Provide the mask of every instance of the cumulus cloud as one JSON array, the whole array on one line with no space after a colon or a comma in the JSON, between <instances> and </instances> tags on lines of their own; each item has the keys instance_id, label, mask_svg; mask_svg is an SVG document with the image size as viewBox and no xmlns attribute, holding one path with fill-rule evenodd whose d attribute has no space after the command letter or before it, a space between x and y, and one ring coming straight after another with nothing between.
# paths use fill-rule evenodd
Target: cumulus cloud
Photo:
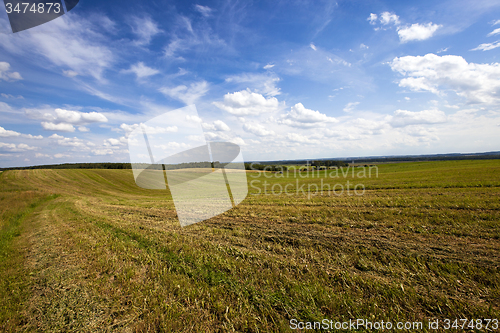
<instances>
[{"instance_id":1,"label":"cumulus cloud","mask_svg":"<svg viewBox=\"0 0 500 333\"><path fill-rule=\"evenodd\" d=\"M325 114L312 110L305 108L302 103L298 103L294 106L292 106L290 112L283 116L278 121L278 123L294 127L315 127L320 126L327 123L334 123L338 122L338 120Z\"/></svg>"},{"instance_id":2,"label":"cumulus cloud","mask_svg":"<svg viewBox=\"0 0 500 333\"><path fill-rule=\"evenodd\" d=\"M265 113L271 113L277 111L280 107L279 101L274 97L265 98L263 95L252 92L248 89L242 91L225 94L223 102L214 102L213 104L219 108L234 115L240 116L249 115L257 115Z\"/></svg>"},{"instance_id":3,"label":"cumulus cloud","mask_svg":"<svg viewBox=\"0 0 500 333\"><path fill-rule=\"evenodd\" d=\"M0 127L0 137L21 137L29 139L43 139L43 136L39 135L38 136L34 136L30 134L22 134L18 132L10 130L7 130L2 127Z\"/></svg>"},{"instance_id":4,"label":"cumulus cloud","mask_svg":"<svg viewBox=\"0 0 500 333\"><path fill-rule=\"evenodd\" d=\"M371 13L369 17L368 16L367 21L369 21L370 24L375 25L378 18L377 14Z\"/></svg>"},{"instance_id":5,"label":"cumulus cloud","mask_svg":"<svg viewBox=\"0 0 500 333\"><path fill-rule=\"evenodd\" d=\"M142 124L135 124L131 125L125 124L124 123L120 125L120 128L126 132L127 134L133 131L139 127L142 127L145 132L149 134L171 133L174 133L178 131L178 127L176 126L161 127L159 126L155 127L146 125L141 123Z\"/></svg>"},{"instance_id":6,"label":"cumulus cloud","mask_svg":"<svg viewBox=\"0 0 500 333\"><path fill-rule=\"evenodd\" d=\"M412 24L409 26L402 26L398 15L386 11L378 15L371 13L367 20L371 25L375 25L378 19L381 25L386 27L376 27L375 30L387 30L389 25L394 25L397 29L400 41L404 43L411 41L424 40L432 37L438 29L442 27L442 25L434 24L431 22L423 24L418 23Z\"/></svg>"},{"instance_id":7,"label":"cumulus cloud","mask_svg":"<svg viewBox=\"0 0 500 333\"><path fill-rule=\"evenodd\" d=\"M393 127L404 127L409 125L428 124L433 124L442 123L446 122L447 118L443 111L435 110L427 110L416 112L409 111L405 110L396 110L393 116L389 118L389 124Z\"/></svg>"},{"instance_id":8,"label":"cumulus cloud","mask_svg":"<svg viewBox=\"0 0 500 333\"><path fill-rule=\"evenodd\" d=\"M381 24L386 25L392 23L396 25L397 25L400 23L399 18L399 16L393 13L387 12L388 11L384 12L380 15L380 20ZM372 14L369 16L372 17ZM375 14L375 18L376 20L376 16Z\"/></svg>"},{"instance_id":9,"label":"cumulus cloud","mask_svg":"<svg viewBox=\"0 0 500 333\"><path fill-rule=\"evenodd\" d=\"M247 123L248 124L244 124L243 129L247 132L251 133L255 135L263 137L266 136L275 135L275 132L271 130L267 130L265 127L260 124L256 123L251 124Z\"/></svg>"},{"instance_id":10,"label":"cumulus cloud","mask_svg":"<svg viewBox=\"0 0 500 333\"><path fill-rule=\"evenodd\" d=\"M0 137L16 137L21 135L20 133L10 130L6 130L2 127L0 127Z\"/></svg>"},{"instance_id":11,"label":"cumulus cloud","mask_svg":"<svg viewBox=\"0 0 500 333\"><path fill-rule=\"evenodd\" d=\"M212 123L213 124L206 123L202 123L203 130L204 129L212 131L230 131L230 130L229 126L222 121L221 120L217 120Z\"/></svg>"},{"instance_id":12,"label":"cumulus cloud","mask_svg":"<svg viewBox=\"0 0 500 333\"><path fill-rule=\"evenodd\" d=\"M412 25L408 27L402 27L398 29L398 34L401 42L404 43L415 40L425 40L432 37L434 34L442 25L434 24L432 22L425 24L421 24L417 23Z\"/></svg>"},{"instance_id":13,"label":"cumulus cloud","mask_svg":"<svg viewBox=\"0 0 500 333\"><path fill-rule=\"evenodd\" d=\"M73 124L85 124L99 122L106 122L109 120L101 113L96 112L84 113L85 112L67 110L57 108L59 109L55 109L56 117L55 121Z\"/></svg>"},{"instance_id":14,"label":"cumulus cloud","mask_svg":"<svg viewBox=\"0 0 500 333\"><path fill-rule=\"evenodd\" d=\"M424 56L408 56L396 58L390 63L391 69L405 76L399 83L399 86L408 88L415 91L429 91L436 94L440 93L445 89L450 89L459 95L463 97L470 103L482 103L491 104L500 102L500 96L497 94L500 89L500 63L484 64L468 63L465 59L460 56L450 55L440 56L433 54L428 54Z\"/></svg>"},{"instance_id":15,"label":"cumulus cloud","mask_svg":"<svg viewBox=\"0 0 500 333\"><path fill-rule=\"evenodd\" d=\"M479 50L486 51L494 49L500 47L500 41L497 41L493 43L485 43L481 44L477 47L473 49L471 49L471 51L475 51Z\"/></svg>"},{"instance_id":16,"label":"cumulus cloud","mask_svg":"<svg viewBox=\"0 0 500 333\"><path fill-rule=\"evenodd\" d=\"M191 121L197 123L201 123L202 121L202 119L200 117L196 116L187 115L186 118L186 120Z\"/></svg>"},{"instance_id":17,"label":"cumulus cloud","mask_svg":"<svg viewBox=\"0 0 500 333\"><path fill-rule=\"evenodd\" d=\"M184 85L180 85L176 87L171 88L165 87L160 88L159 91L165 95L177 100L181 101L187 104L192 104L207 93L209 89L207 81L203 81L199 82L193 83L188 87Z\"/></svg>"},{"instance_id":18,"label":"cumulus cloud","mask_svg":"<svg viewBox=\"0 0 500 333\"><path fill-rule=\"evenodd\" d=\"M6 62L0 62L0 80L8 81L12 81L21 80L23 79L19 73L10 71L10 64Z\"/></svg>"},{"instance_id":19,"label":"cumulus cloud","mask_svg":"<svg viewBox=\"0 0 500 333\"><path fill-rule=\"evenodd\" d=\"M89 150L89 147L92 147L96 145L88 141L86 142L83 140L76 137L70 138L55 134L53 134L48 138L54 140L58 145L63 146L69 147L78 148L78 150Z\"/></svg>"},{"instance_id":20,"label":"cumulus cloud","mask_svg":"<svg viewBox=\"0 0 500 333\"><path fill-rule=\"evenodd\" d=\"M113 154L113 150L111 149L93 149L92 152L95 155L102 156L107 155L111 155Z\"/></svg>"},{"instance_id":21,"label":"cumulus cloud","mask_svg":"<svg viewBox=\"0 0 500 333\"><path fill-rule=\"evenodd\" d=\"M146 77L152 76L160 73L160 71L149 67L143 64L145 63L141 62L138 62L138 63L131 66L130 69L126 70L122 70L122 73L134 73L137 77L139 79Z\"/></svg>"},{"instance_id":22,"label":"cumulus cloud","mask_svg":"<svg viewBox=\"0 0 500 333\"><path fill-rule=\"evenodd\" d=\"M105 147L118 148L118 146L123 146L127 144L127 138L123 136L118 139L114 138L105 139L103 144Z\"/></svg>"},{"instance_id":23,"label":"cumulus cloud","mask_svg":"<svg viewBox=\"0 0 500 333\"><path fill-rule=\"evenodd\" d=\"M310 43L310 48L314 50L315 51L317 51L317 47L312 43Z\"/></svg>"},{"instance_id":24,"label":"cumulus cloud","mask_svg":"<svg viewBox=\"0 0 500 333\"><path fill-rule=\"evenodd\" d=\"M41 124L46 129L59 127L67 131L74 131L73 125L82 125L99 122L106 122L109 120L102 113L94 112L87 113L79 111L74 111L56 108L58 109L52 110L44 108L46 109L25 109L26 116L32 119L44 120L45 125ZM81 128L85 131L85 126Z\"/></svg>"},{"instance_id":25,"label":"cumulus cloud","mask_svg":"<svg viewBox=\"0 0 500 333\"><path fill-rule=\"evenodd\" d=\"M70 124L62 123L56 124L52 122L42 122L41 124L42 126L45 130L54 131L70 132L74 132L75 131L75 127L74 126Z\"/></svg>"},{"instance_id":26,"label":"cumulus cloud","mask_svg":"<svg viewBox=\"0 0 500 333\"><path fill-rule=\"evenodd\" d=\"M17 144L18 145L11 143L4 143L0 142L0 151L7 152L21 152L40 149L37 147L33 147L23 143Z\"/></svg>"},{"instance_id":27,"label":"cumulus cloud","mask_svg":"<svg viewBox=\"0 0 500 333\"><path fill-rule=\"evenodd\" d=\"M270 69L274 67L276 65L274 64L268 64L263 67L265 69Z\"/></svg>"},{"instance_id":28,"label":"cumulus cloud","mask_svg":"<svg viewBox=\"0 0 500 333\"><path fill-rule=\"evenodd\" d=\"M84 126L79 126L78 129L80 132L89 132L90 130L90 129Z\"/></svg>"},{"instance_id":29,"label":"cumulus cloud","mask_svg":"<svg viewBox=\"0 0 500 333\"><path fill-rule=\"evenodd\" d=\"M58 108L53 111L55 112L45 112L43 113L38 110L26 109L25 113L29 118L44 120L40 123L45 130L55 131L72 132L76 131L74 125L79 126L79 130L83 132L88 131L88 128L81 125L99 122L106 122L109 120L102 113L94 112L87 113L79 111L73 111Z\"/></svg>"},{"instance_id":30,"label":"cumulus cloud","mask_svg":"<svg viewBox=\"0 0 500 333\"><path fill-rule=\"evenodd\" d=\"M67 154L57 153L58 154L54 154L54 157L59 159L60 158L66 158L71 156Z\"/></svg>"}]
</instances>

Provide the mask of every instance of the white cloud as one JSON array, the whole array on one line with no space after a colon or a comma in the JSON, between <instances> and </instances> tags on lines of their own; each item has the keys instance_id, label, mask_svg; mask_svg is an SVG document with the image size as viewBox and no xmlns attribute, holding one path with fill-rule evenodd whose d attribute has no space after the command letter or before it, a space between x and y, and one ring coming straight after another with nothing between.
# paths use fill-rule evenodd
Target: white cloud
<instances>
[{"instance_id":1,"label":"white cloud","mask_svg":"<svg viewBox=\"0 0 500 333\"><path fill-rule=\"evenodd\" d=\"M66 158L71 156L67 154L58 153L54 155L54 157L59 159L60 158Z\"/></svg>"},{"instance_id":2,"label":"white cloud","mask_svg":"<svg viewBox=\"0 0 500 333\"><path fill-rule=\"evenodd\" d=\"M209 17L212 11L212 9L210 7L197 4L195 6L195 10L196 10L201 13L204 17Z\"/></svg>"},{"instance_id":3,"label":"white cloud","mask_svg":"<svg viewBox=\"0 0 500 333\"><path fill-rule=\"evenodd\" d=\"M274 67L276 65L274 64L268 64L263 67L265 69L270 69Z\"/></svg>"},{"instance_id":4,"label":"white cloud","mask_svg":"<svg viewBox=\"0 0 500 333\"><path fill-rule=\"evenodd\" d=\"M288 133L287 135L287 139L290 141L298 143L313 144L317 144L318 142L319 141L309 138L306 136L296 133Z\"/></svg>"},{"instance_id":5,"label":"white cloud","mask_svg":"<svg viewBox=\"0 0 500 333\"><path fill-rule=\"evenodd\" d=\"M214 125L216 129L216 130L221 131L230 131L230 130L229 126L222 121L220 120L216 120L215 122L214 120Z\"/></svg>"},{"instance_id":6,"label":"white cloud","mask_svg":"<svg viewBox=\"0 0 500 333\"><path fill-rule=\"evenodd\" d=\"M242 146L246 145L246 143L243 139L239 137L236 137L229 140L229 142L231 142L237 145Z\"/></svg>"},{"instance_id":7,"label":"white cloud","mask_svg":"<svg viewBox=\"0 0 500 333\"><path fill-rule=\"evenodd\" d=\"M171 133L174 133L178 131L178 127L176 126L161 127L157 126L157 127L148 126L144 124L138 124L128 125L124 123L120 125L120 128L126 132L127 134L133 131L139 127L140 126L149 134Z\"/></svg>"},{"instance_id":8,"label":"white cloud","mask_svg":"<svg viewBox=\"0 0 500 333\"><path fill-rule=\"evenodd\" d=\"M367 22L368 20L370 24L375 25L376 23L376 21L378 17L376 14L372 13L371 13L369 17L367 18Z\"/></svg>"},{"instance_id":9,"label":"white cloud","mask_svg":"<svg viewBox=\"0 0 500 333\"><path fill-rule=\"evenodd\" d=\"M398 28L398 34L401 42L404 43L415 40L425 40L432 37L434 34L442 25L433 24L432 22L425 24L421 24L417 23L412 25L408 27L402 27Z\"/></svg>"},{"instance_id":10,"label":"white cloud","mask_svg":"<svg viewBox=\"0 0 500 333\"><path fill-rule=\"evenodd\" d=\"M48 138L55 139L56 139L58 144L62 146L69 146L81 148L86 147L86 145L83 140L76 138L77 137L69 138L59 136L55 137L56 136L52 136Z\"/></svg>"},{"instance_id":11,"label":"white cloud","mask_svg":"<svg viewBox=\"0 0 500 333\"><path fill-rule=\"evenodd\" d=\"M302 103L298 103L294 106L292 106L290 111L286 115L282 116L278 123L294 127L317 127L318 125L322 125L326 123L334 123L339 121L333 117L329 117L325 114L312 110L305 108Z\"/></svg>"},{"instance_id":12,"label":"white cloud","mask_svg":"<svg viewBox=\"0 0 500 333\"><path fill-rule=\"evenodd\" d=\"M33 147L23 143L19 144L8 143L4 143L0 142L0 151L9 152L21 152L40 149L37 147Z\"/></svg>"},{"instance_id":13,"label":"white cloud","mask_svg":"<svg viewBox=\"0 0 500 333\"><path fill-rule=\"evenodd\" d=\"M138 63L131 66L130 69L120 71L123 73L134 73L137 77L139 79L146 77L152 76L160 73L160 71L149 67L143 64L145 63L142 62L138 62Z\"/></svg>"},{"instance_id":14,"label":"white cloud","mask_svg":"<svg viewBox=\"0 0 500 333\"><path fill-rule=\"evenodd\" d=\"M74 126L70 124L62 123L56 124L52 122L42 122L41 124L42 126L45 130L56 131L70 132L74 132L75 130Z\"/></svg>"},{"instance_id":15,"label":"white cloud","mask_svg":"<svg viewBox=\"0 0 500 333\"><path fill-rule=\"evenodd\" d=\"M109 120L102 113L94 112L87 113L79 111L74 111L56 108L53 112L45 110L25 109L25 114L30 118L44 120L40 123L45 130L55 131L74 132L76 128L72 125L80 125L79 130L83 132L88 131L88 128L81 125L99 122L106 122Z\"/></svg>"},{"instance_id":16,"label":"white cloud","mask_svg":"<svg viewBox=\"0 0 500 333\"><path fill-rule=\"evenodd\" d=\"M207 81L199 81L201 82L192 83L189 87L182 85L173 88L163 87L158 90L165 95L185 103L188 105L192 104L198 99L206 94L209 90Z\"/></svg>"},{"instance_id":17,"label":"white cloud","mask_svg":"<svg viewBox=\"0 0 500 333\"><path fill-rule=\"evenodd\" d=\"M75 77L79 75L78 72L71 70L63 70L63 75L69 77Z\"/></svg>"},{"instance_id":18,"label":"white cloud","mask_svg":"<svg viewBox=\"0 0 500 333\"><path fill-rule=\"evenodd\" d=\"M0 127L0 137L17 137L21 135L22 134L11 130L6 130L2 127Z\"/></svg>"},{"instance_id":19,"label":"white cloud","mask_svg":"<svg viewBox=\"0 0 500 333\"><path fill-rule=\"evenodd\" d=\"M471 49L471 51L475 51L479 50L486 51L494 49L500 47L500 41L497 41L493 43L485 43L481 44L477 47L473 49Z\"/></svg>"},{"instance_id":20,"label":"white cloud","mask_svg":"<svg viewBox=\"0 0 500 333\"><path fill-rule=\"evenodd\" d=\"M498 28L494 30L487 35L488 37L498 34L500 34L500 28Z\"/></svg>"},{"instance_id":21,"label":"white cloud","mask_svg":"<svg viewBox=\"0 0 500 333\"><path fill-rule=\"evenodd\" d=\"M347 104L346 105L343 110L345 112L350 112L359 104L361 103L359 102L351 102Z\"/></svg>"},{"instance_id":22,"label":"white cloud","mask_svg":"<svg viewBox=\"0 0 500 333\"><path fill-rule=\"evenodd\" d=\"M317 51L317 47L312 43L310 43L310 48L314 50L315 51Z\"/></svg>"},{"instance_id":23,"label":"white cloud","mask_svg":"<svg viewBox=\"0 0 500 333\"><path fill-rule=\"evenodd\" d=\"M94 112L86 113L78 111L73 111L61 109L57 108L59 109L55 109L56 117L55 121L60 122L74 124L85 124L99 122L106 122L109 120L102 113Z\"/></svg>"},{"instance_id":24,"label":"white cloud","mask_svg":"<svg viewBox=\"0 0 500 333\"><path fill-rule=\"evenodd\" d=\"M0 80L8 81L12 81L21 80L23 79L19 73L17 72L11 72L10 69L10 64L6 62L0 62Z\"/></svg>"},{"instance_id":25,"label":"white cloud","mask_svg":"<svg viewBox=\"0 0 500 333\"><path fill-rule=\"evenodd\" d=\"M171 40L165 49L165 56L169 57L177 59L175 60L186 61L179 53L190 51L191 57L193 53L201 52L205 57L209 49L210 49L216 52L222 51L227 52L233 51L228 47L224 40L218 37L207 24L198 20L195 21L194 27L190 19L184 16L180 15L173 24L174 30L171 35ZM199 23L200 27L196 27Z\"/></svg>"},{"instance_id":26,"label":"white cloud","mask_svg":"<svg viewBox=\"0 0 500 333\"><path fill-rule=\"evenodd\" d=\"M245 124L244 124L243 128L245 131L261 137L275 135L275 132L271 130L267 130L265 127L260 124L256 123L252 124L247 123Z\"/></svg>"},{"instance_id":27,"label":"white cloud","mask_svg":"<svg viewBox=\"0 0 500 333\"><path fill-rule=\"evenodd\" d=\"M0 126L0 137L21 137L29 139L35 139L40 140L38 139L43 139L43 136L39 135L38 136L34 136L30 134L22 134L18 132L10 130L7 130Z\"/></svg>"},{"instance_id":28,"label":"white cloud","mask_svg":"<svg viewBox=\"0 0 500 333\"><path fill-rule=\"evenodd\" d=\"M442 93L444 89L450 89L459 95L467 99L468 103L482 103L491 104L500 102L500 97L497 92L500 90L500 63L484 64L468 63L465 59L460 56L450 55L440 56L433 54L428 54L424 56L407 56L394 59L390 64L392 70L396 71L405 76L399 83L400 86L409 88L415 91L429 91L436 94Z\"/></svg>"},{"instance_id":29,"label":"white cloud","mask_svg":"<svg viewBox=\"0 0 500 333\"><path fill-rule=\"evenodd\" d=\"M68 16L66 15L43 25L27 30L21 34L17 34L15 39L10 37L13 35L5 34L0 34L0 46L15 54L21 54L30 56L41 55L54 64L70 70L81 75L90 75L97 79L101 79L103 71L111 65L115 58L112 51L106 46L106 37L100 32L101 27L90 20L83 19L75 14ZM49 28L50 33L39 33Z\"/></svg>"},{"instance_id":30,"label":"white cloud","mask_svg":"<svg viewBox=\"0 0 500 333\"><path fill-rule=\"evenodd\" d=\"M132 28L133 32L138 38L134 43L140 46L149 44L152 38L157 34L161 32L161 31L158 27L157 23L152 20L151 18L147 17L140 18L135 16L132 20Z\"/></svg>"},{"instance_id":31,"label":"white cloud","mask_svg":"<svg viewBox=\"0 0 500 333\"><path fill-rule=\"evenodd\" d=\"M34 136L30 134L21 134L21 135L23 138L32 139L40 140L43 139L43 136L41 135Z\"/></svg>"},{"instance_id":32,"label":"white cloud","mask_svg":"<svg viewBox=\"0 0 500 333\"><path fill-rule=\"evenodd\" d=\"M202 119L200 117L196 116L187 115L186 118L186 120L191 121L197 123L201 123L202 121Z\"/></svg>"},{"instance_id":33,"label":"white cloud","mask_svg":"<svg viewBox=\"0 0 500 333\"><path fill-rule=\"evenodd\" d=\"M219 108L234 115L240 116L249 115L257 115L265 113L271 113L277 111L280 107L279 101L274 97L265 98L263 95L252 92L248 89L237 92L225 94L223 102L214 102L213 104Z\"/></svg>"},{"instance_id":34,"label":"white cloud","mask_svg":"<svg viewBox=\"0 0 500 333\"><path fill-rule=\"evenodd\" d=\"M389 124L393 127L404 127L409 125L426 124L431 124L442 123L446 121L447 117L443 111L435 110L427 110L416 112L409 111L405 110L396 110L393 116L389 118Z\"/></svg>"},{"instance_id":35,"label":"white cloud","mask_svg":"<svg viewBox=\"0 0 500 333\"><path fill-rule=\"evenodd\" d=\"M90 129L84 126L79 126L78 129L80 132L89 132L90 130Z\"/></svg>"},{"instance_id":36,"label":"white cloud","mask_svg":"<svg viewBox=\"0 0 500 333\"><path fill-rule=\"evenodd\" d=\"M230 76L225 79L226 82L231 83L241 84L246 85L242 88L250 88L256 92L264 95L268 97L271 96L276 96L281 94L280 89L275 85L281 80L273 73L260 74L256 73L244 73L242 74Z\"/></svg>"},{"instance_id":37,"label":"white cloud","mask_svg":"<svg viewBox=\"0 0 500 333\"><path fill-rule=\"evenodd\" d=\"M213 124L206 123L202 123L202 125L203 129L213 131L230 131L230 130L229 126L222 121L221 120L217 120L212 123Z\"/></svg>"},{"instance_id":38,"label":"white cloud","mask_svg":"<svg viewBox=\"0 0 500 333\"><path fill-rule=\"evenodd\" d=\"M381 24L386 25L392 23L396 25L397 25L400 23L399 18L396 14L392 14L392 13L385 11L387 12L383 12L380 16L380 20ZM372 18L372 14L371 13L369 19ZM375 14L375 18L376 20L376 16Z\"/></svg>"},{"instance_id":39,"label":"white cloud","mask_svg":"<svg viewBox=\"0 0 500 333\"><path fill-rule=\"evenodd\" d=\"M104 146L123 146L127 144L127 139L124 137L120 137L119 139L111 138L104 140Z\"/></svg>"},{"instance_id":40,"label":"white cloud","mask_svg":"<svg viewBox=\"0 0 500 333\"><path fill-rule=\"evenodd\" d=\"M2 98L11 99L23 99L25 98L21 95L18 95L17 97L10 94L8 94L0 93L0 96L4 97Z\"/></svg>"}]
</instances>

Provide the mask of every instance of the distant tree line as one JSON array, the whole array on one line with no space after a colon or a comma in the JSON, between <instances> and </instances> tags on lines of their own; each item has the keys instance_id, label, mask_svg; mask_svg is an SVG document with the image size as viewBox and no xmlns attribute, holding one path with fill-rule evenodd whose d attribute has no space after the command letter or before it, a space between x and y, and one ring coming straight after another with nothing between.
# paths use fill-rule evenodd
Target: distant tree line
<instances>
[{"instance_id":1,"label":"distant tree line","mask_svg":"<svg viewBox=\"0 0 500 333\"><path fill-rule=\"evenodd\" d=\"M132 169L132 163L116 163L102 162L100 163L70 163L51 165L45 165L21 167L0 168L0 171L15 170L45 169ZM164 165L160 164L136 163L133 164L134 168L140 169L165 170L183 169L192 168L220 168L224 167L229 168L240 168L242 167L241 163L232 163L228 165L218 161L214 162L210 162L198 162L174 164L168 164Z\"/></svg>"},{"instance_id":2,"label":"distant tree line","mask_svg":"<svg viewBox=\"0 0 500 333\"><path fill-rule=\"evenodd\" d=\"M131 163L114 163L104 162L102 163L70 163L50 165L42 165L36 166L18 167L4 168L0 168L0 170L4 171L9 170L19 170L42 169L131 169Z\"/></svg>"},{"instance_id":3,"label":"distant tree line","mask_svg":"<svg viewBox=\"0 0 500 333\"><path fill-rule=\"evenodd\" d=\"M500 159L500 153L494 154L485 154L477 153L475 154L467 154L445 155L419 156L411 156L389 157L366 158L360 159L353 159L353 163L362 163L385 162L410 162L433 161L438 161L461 160L479 160Z\"/></svg>"},{"instance_id":4,"label":"distant tree line","mask_svg":"<svg viewBox=\"0 0 500 333\"><path fill-rule=\"evenodd\" d=\"M245 169L247 170L251 170L270 171L276 172L283 171L281 172L287 171L287 167L286 166L276 165L269 165L254 163L245 163Z\"/></svg>"},{"instance_id":5,"label":"distant tree line","mask_svg":"<svg viewBox=\"0 0 500 333\"><path fill-rule=\"evenodd\" d=\"M314 160L309 164L318 168L323 166L328 168L331 167L345 167L349 165L347 163L343 161L333 160Z\"/></svg>"},{"instance_id":6,"label":"distant tree line","mask_svg":"<svg viewBox=\"0 0 500 333\"><path fill-rule=\"evenodd\" d=\"M302 165L306 166L306 165L319 167L320 166L324 166L328 167L332 166L336 166L340 167L344 166L348 166L348 165L345 161L335 160L329 160L325 159L323 160L298 160L280 161L264 162L254 163L254 165L262 165L266 166L266 165L270 166L281 165ZM251 163L247 163L245 164L249 164Z\"/></svg>"}]
</instances>

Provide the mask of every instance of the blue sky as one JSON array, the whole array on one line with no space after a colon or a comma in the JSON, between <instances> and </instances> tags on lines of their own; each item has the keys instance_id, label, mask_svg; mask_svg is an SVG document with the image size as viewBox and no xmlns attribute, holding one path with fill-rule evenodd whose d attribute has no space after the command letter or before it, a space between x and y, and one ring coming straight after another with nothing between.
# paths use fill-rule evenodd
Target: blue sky
<instances>
[{"instance_id":1,"label":"blue sky","mask_svg":"<svg viewBox=\"0 0 500 333\"><path fill-rule=\"evenodd\" d=\"M168 111L195 103L207 141L233 141L241 146L245 160L305 159L361 156L500 151L500 1L202 1L100 1L82 0L70 13L38 27L12 34L5 11L0 11L0 167L80 162L129 162L127 135L140 124Z\"/></svg>"}]
</instances>

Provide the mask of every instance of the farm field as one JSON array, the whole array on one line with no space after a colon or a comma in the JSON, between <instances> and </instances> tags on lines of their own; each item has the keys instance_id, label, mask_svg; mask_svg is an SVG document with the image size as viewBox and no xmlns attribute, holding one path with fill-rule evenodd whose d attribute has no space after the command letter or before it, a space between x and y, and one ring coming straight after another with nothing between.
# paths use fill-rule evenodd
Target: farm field
<instances>
[{"instance_id":1,"label":"farm field","mask_svg":"<svg viewBox=\"0 0 500 333\"><path fill-rule=\"evenodd\" d=\"M361 168L305 173L270 173L248 172L249 194L240 205L217 217L185 228L180 227L169 191L147 190L136 187L131 170L40 170L6 171L0 174L0 331L91 332L290 332L290 321L315 322L325 319L342 322L359 319L388 322L424 322L423 331L427 331L427 321L435 319L500 319L500 160L421 162L377 165L376 169ZM319 184L328 184L337 191L321 191Z\"/></svg>"}]
</instances>

